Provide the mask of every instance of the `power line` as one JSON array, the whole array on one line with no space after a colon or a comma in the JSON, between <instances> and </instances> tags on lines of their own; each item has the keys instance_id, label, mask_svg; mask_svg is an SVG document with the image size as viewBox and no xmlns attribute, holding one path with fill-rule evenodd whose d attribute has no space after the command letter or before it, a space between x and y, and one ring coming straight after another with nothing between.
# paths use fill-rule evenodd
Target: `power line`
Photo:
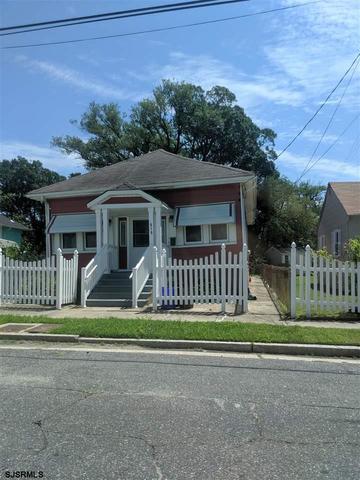
<instances>
[{"instance_id":1,"label":"power line","mask_svg":"<svg viewBox=\"0 0 360 480\"><path fill-rule=\"evenodd\" d=\"M140 35L150 33L154 33L198 26L214 24L229 21L261 15L279 12L321 2L324 0L316 0L308 2L301 3L285 7L281 7L273 9L260 11L251 13L228 17L211 20L171 26L167 27L163 27L132 32L120 34L108 35L103 36L89 37L77 39L49 42L27 44L13 45L2 47L0 49L10 49L25 48L46 46L76 43L98 40L132 36Z\"/></svg>"},{"instance_id":2,"label":"power line","mask_svg":"<svg viewBox=\"0 0 360 480\"><path fill-rule=\"evenodd\" d=\"M7 36L38 31L65 27L107 21L111 20L128 18L141 16L145 16L162 13L173 12L199 8L216 6L221 5L239 3L251 0L203 0L201 4L192 4L194 2L187 2L191 4L176 7L170 4L163 6L163 8L157 7L157 10L141 11L130 13L125 13L104 18L98 18L82 21L77 21L64 24L58 24L16 31L1 33L0 36Z\"/></svg>"},{"instance_id":3,"label":"power line","mask_svg":"<svg viewBox=\"0 0 360 480\"><path fill-rule=\"evenodd\" d=\"M359 52L354 59L349 67L343 75L335 86L328 95L324 101L302 128L296 135L286 146L278 155L278 158L289 148L304 131L313 120L327 103L333 94L341 84L356 62L360 57L360 52Z\"/></svg>"},{"instance_id":4,"label":"power line","mask_svg":"<svg viewBox=\"0 0 360 480\"><path fill-rule=\"evenodd\" d=\"M303 171L299 177L295 182L296 183L301 180L305 173L308 167L311 163L317 152L319 147L329 128L338 110L347 91L351 83L355 73L359 64L360 58L355 65L351 75L347 84L329 120L310 158Z\"/></svg>"},{"instance_id":5,"label":"power line","mask_svg":"<svg viewBox=\"0 0 360 480\"><path fill-rule=\"evenodd\" d=\"M351 120L340 134L336 139L326 150L312 165L310 165L305 173L306 174L326 155L338 142L340 139L350 128L360 116L360 112Z\"/></svg>"},{"instance_id":6,"label":"power line","mask_svg":"<svg viewBox=\"0 0 360 480\"><path fill-rule=\"evenodd\" d=\"M66 23L72 21L76 21L92 19L99 18L105 18L110 16L119 15L130 13L135 13L161 9L168 7L177 7L189 5L194 4L199 4L207 2L214 2L219 0L191 0L193 1L182 2L170 4L165 4L157 5L149 7L144 7L135 9L131 9L91 15L76 17L70 17L62 19L39 22L35 23L15 25L7 27L1 27L0 31L41 26L55 24Z\"/></svg>"},{"instance_id":7,"label":"power line","mask_svg":"<svg viewBox=\"0 0 360 480\"><path fill-rule=\"evenodd\" d=\"M359 138L360 137L356 136L351 146L347 155L344 160L346 164L347 160L349 160L353 153L357 151L358 150L360 145L359 142Z\"/></svg>"}]
</instances>

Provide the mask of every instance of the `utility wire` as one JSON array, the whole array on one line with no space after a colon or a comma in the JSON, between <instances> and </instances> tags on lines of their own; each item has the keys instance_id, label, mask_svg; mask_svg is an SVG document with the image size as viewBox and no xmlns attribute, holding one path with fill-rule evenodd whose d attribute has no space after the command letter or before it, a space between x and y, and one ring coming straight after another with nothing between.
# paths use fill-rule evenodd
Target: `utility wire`
<instances>
[{"instance_id":1,"label":"utility wire","mask_svg":"<svg viewBox=\"0 0 360 480\"><path fill-rule=\"evenodd\" d=\"M311 163L317 152L319 147L329 128L338 110L347 91L351 83L360 61L360 59L359 58L357 62L355 65L351 75L347 84L329 120L312 154L303 171L299 177L295 182L296 183L301 180L307 170L308 167Z\"/></svg>"},{"instance_id":2,"label":"utility wire","mask_svg":"<svg viewBox=\"0 0 360 480\"><path fill-rule=\"evenodd\" d=\"M170 4L163 6L163 8L158 7L154 10L145 11L141 12L125 13L104 18L98 18L81 21L77 21L64 24L59 24L39 27L22 30L0 33L0 36L6 36L19 34L65 27L107 21L111 20L128 18L142 16L146 16L155 14L188 10L197 8L210 7L214 6L238 3L251 0L204 0L201 4L184 5L178 7L174 7Z\"/></svg>"},{"instance_id":3,"label":"utility wire","mask_svg":"<svg viewBox=\"0 0 360 480\"><path fill-rule=\"evenodd\" d=\"M147 7L104 13L77 17L70 17L62 19L41 22L26 24L15 25L7 27L1 27L0 31L17 29L48 25L55 24L66 23L72 21L76 21L92 19L99 18L105 18L110 16L119 15L130 13L144 12L152 10L162 9L168 7L177 7L189 5L194 4L199 4L212 1L214 2L219 0L194 0L190 1L168 4L164 4Z\"/></svg>"},{"instance_id":4,"label":"utility wire","mask_svg":"<svg viewBox=\"0 0 360 480\"><path fill-rule=\"evenodd\" d=\"M309 166L307 170L304 174L308 173L330 150L337 144L340 139L350 128L360 116L360 112L351 120L340 134L336 139L326 150L313 164Z\"/></svg>"},{"instance_id":5,"label":"utility wire","mask_svg":"<svg viewBox=\"0 0 360 480\"><path fill-rule=\"evenodd\" d=\"M357 151L358 150L360 145L359 142L359 136L355 136L355 138L351 146L347 155L344 160L346 164L347 160L349 160L353 153Z\"/></svg>"},{"instance_id":6,"label":"utility wire","mask_svg":"<svg viewBox=\"0 0 360 480\"><path fill-rule=\"evenodd\" d=\"M109 35L67 40L50 42L37 43L12 45L1 47L1 49L10 49L25 48L46 46L76 43L99 40L140 35L150 33L155 33L185 28L189 28L198 26L214 24L229 21L261 15L279 12L321 2L324 0L316 0L308 2L291 5L292 6L282 7L234 16L205 21L176 25L167 27L163 27L132 32L119 34Z\"/></svg>"},{"instance_id":7,"label":"utility wire","mask_svg":"<svg viewBox=\"0 0 360 480\"><path fill-rule=\"evenodd\" d=\"M354 65L360 57L360 52L359 52L354 59L349 67L343 75L338 82L325 99L320 106L306 123L302 128L296 135L286 146L278 155L278 158L292 145L314 119L322 109L327 103L333 94L341 84L345 78L351 70Z\"/></svg>"}]
</instances>

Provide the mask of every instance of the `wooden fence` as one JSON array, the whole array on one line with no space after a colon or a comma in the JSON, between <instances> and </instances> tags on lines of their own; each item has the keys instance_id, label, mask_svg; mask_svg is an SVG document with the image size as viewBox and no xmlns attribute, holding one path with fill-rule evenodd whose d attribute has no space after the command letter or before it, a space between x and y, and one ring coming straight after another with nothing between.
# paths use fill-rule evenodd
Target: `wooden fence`
<instances>
[{"instance_id":1,"label":"wooden fence","mask_svg":"<svg viewBox=\"0 0 360 480\"><path fill-rule=\"evenodd\" d=\"M320 256L311 250L310 246L306 247L304 253L297 256L296 251L296 245L294 242L291 247L291 317L295 318L299 310L304 309L308 319L312 315L322 311L337 312L355 312L360 313L360 263L339 260Z\"/></svg>"},{"instance_id":2,"label":"wooden fence","mask_svg":"<svg viewBox=\"0 0 360 480\"><path fill-rule=\"evenodd\" d=\"M264 281L267 285L271 292L281 304L279 307L281 311L285 308L286 312L290 312L290 269L287 267L283 267L265 264L264 264L262 268L262 277Z\"/></svg>"},{"instance_id":3,"label":"wooden fence","mask_svg":"<svg viewBox=\"0 0 360 480\"><path fill-rule=\"evenodd\" d=\"M168 258L165 249L159 256L154 247L155 253L153 264L154 275L153 302L154 307L167 306L190 305L196 303L218 303L222 305L222 311L225 311L226 304L240 304L243 312L247 312L248 292L248 250L245 244L242 252L233 255L231 252L227 252L224 243L221 248L221 253L217 252L207 257L191 260L179 260Z\"/></svg>"},{"instance_id":4,"label":"wooden fence","mask_svg":"<svg viewBox=\"0 0 360 480\"><path fill-rule=\"evenodd\" d=\"M59 309L64 304L74 303L76 301L77 289L78 265L78 252L74 251L74 256L68 260L64 258L59 248L56 255L45 259L31 262L16 260L7 257L3 255L0 248L0 304L31 304L54 305Z\"/></svg>"}]
</instances>

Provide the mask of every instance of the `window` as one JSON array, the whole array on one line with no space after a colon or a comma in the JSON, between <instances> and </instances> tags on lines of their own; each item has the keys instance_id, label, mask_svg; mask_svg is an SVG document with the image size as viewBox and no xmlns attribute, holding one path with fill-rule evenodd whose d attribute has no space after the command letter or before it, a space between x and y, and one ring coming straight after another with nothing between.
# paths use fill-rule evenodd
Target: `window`
<instances>
[{"instance_id":1,"label":"window","mask_svg":"<svg viewBox=\"0 0 360 480\"><path fill-rule=\"evenodd\" d=\"M185 227L186 229L185 235L186 241L186 243L198 243L202 241L202 233L200 224L195 226L189 226Z\"/></svg>"},{"instance_id":2,"label":"window","mask_svg":"<svg viewBox=\"0 0 360 480\"><path fill-rule=\"evenodd\" d=\"M341 252L341 234L340 230L334 230L332 233L332 252L334 256L339 256Z\"/></svg>"},{"instance_id":3,"label":"window","mask_svg":"<svg viewBox=\"0 0 360 480\"><path fill-rule=\"evenodd\" d=\"M167 223L166 221L166 217L162 217L161 221L162 237L162 242L163 244L167 244L167 236L166 227Z\"/></svg>"},{"instance_id":4,"label":"window","mask_svg":"<svg viewBox=\"0 0 360 480\"><path fill-rule=\"evenodd\" d=\"M288 265L289 263L289 255L287 254L282 254L282 264L284 264Z\"/></svg>"},{"instance_id":5,"label":"window","mask_svg":"<svg viewBox=\"0 0 360 480\"><path fill-rule=\"evenodd\" d=\"M216 225L211 225L211 241L224 241L228 240L228 228L227 224L214 224Z\"/></svg>"},{"instance_id":6,"label":"window","mask_svg":"<svg viewBox=\"0 0 360 480\"><path fill-rule=\"evenodd\" d=\"M326 248L326 240L325 235L321 235L319 238L319 248L321 249Z\"/></svg>"},{"instance_id":7,"label":"window","mask_svg":"<svg viewBox=\"0 0 360 480\"><path fill-rule=\"evenodd\" d=\"M133 246L136 247L145 247L149 246L149 225L148 220L134 220L133 223Z\"/></svg>"},{"instance_id":8,"label":"window","mask_svg":"<svg viewBox=\"0 0 360 480\"><path fill-rule=\"evenodd\" d=\"M85 249L92 249L96 248L96 232L85 232L84 237L84 243Z\"/></svg>"},{"instance_id":9,"label":"window","mask_svg":"<svg viewBox=\"0 0 360 480\"><path fill-rule=\"evenodd\" d=\"M75 249L76 247L76 233L63 233L62 236L62 245L63 249Z\"/></svg>"}]
</instances>

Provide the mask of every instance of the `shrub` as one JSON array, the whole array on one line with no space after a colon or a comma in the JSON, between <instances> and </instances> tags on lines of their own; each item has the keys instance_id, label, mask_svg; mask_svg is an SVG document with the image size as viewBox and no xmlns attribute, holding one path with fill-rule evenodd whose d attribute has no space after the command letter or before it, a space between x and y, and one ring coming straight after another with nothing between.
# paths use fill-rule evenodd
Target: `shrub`
<instances>
[{"instance_id":1,"label":"shrub","mask_svg":"<svg viewBox=\"0 0 360 480\"><path fill-rule=\"evenodd\" d=\"M360 236L356 237L348 240L348 241L345 246L345 250L349 259L352 261L356 262L360 262Z\"/></svg>"}]
</instances>

